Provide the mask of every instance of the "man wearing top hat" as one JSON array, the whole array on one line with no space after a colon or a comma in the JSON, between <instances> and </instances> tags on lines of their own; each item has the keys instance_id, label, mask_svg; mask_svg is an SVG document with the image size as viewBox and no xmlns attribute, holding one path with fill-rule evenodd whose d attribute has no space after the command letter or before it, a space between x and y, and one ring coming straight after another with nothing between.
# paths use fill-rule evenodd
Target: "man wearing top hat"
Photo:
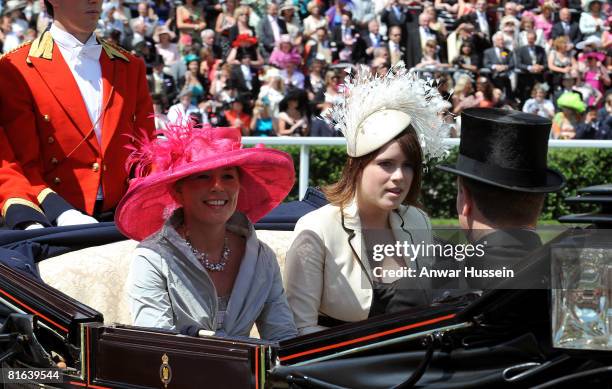
<instances>
[{"instance_id":1,"label":"man wearing top hat","mask_svg":"<svg viewBox=\"0 0 612 389\"><path fill-rule=\"evenodd\" d=\"M474 108L462 112L462 127L458 158L454 166L438 166L441 170L456 174L458 191L456 201L459 223L473 244L485 243L485 259L473 258L466 260L466 265L490 269L511 266L542 244L540 238L534 231L544 203L546 193L560 190L566 183L561 173L547 167L547 155L551 121L540 116L510 110ZM481 289L491 281L486 279L478 280L471 279L468 283L471 287Z\"/></svg>"},{"instance_id":2,"label":"man wearing top hat","mask_svg":"<svg viewBox=\"0 0 612 389\"><path fill-rule=\"evenodd\" d=\"M15 161L4 161L0 166L0 206L5 223L12 228L27 228L56 225L61 226L96 222L96 218L112 210L126 191L128 177L124 167L129 151L126 147L134 136L142 132L153 133L152 102L148 92L144 62L122 49L97 38L94 33L101 11L102 1L44 0L47 11L55 20L35 41L29 42L0 58L0 125L4 128L6 139L15 156ZM29 187L23 185L24 179L30 183Z\"/></svg>"}]
</instances>

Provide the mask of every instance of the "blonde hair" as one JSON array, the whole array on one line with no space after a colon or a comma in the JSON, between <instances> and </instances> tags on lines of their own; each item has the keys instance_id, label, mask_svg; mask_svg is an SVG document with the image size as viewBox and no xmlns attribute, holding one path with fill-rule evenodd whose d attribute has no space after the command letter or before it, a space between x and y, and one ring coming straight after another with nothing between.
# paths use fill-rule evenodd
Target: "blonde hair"
<instances>
[{"instance_id":1,"label":"blonde hair","mask_svg":"<svg viewBox=\"0 0 612 389\"><path fill-rule=\"evenodd\" d=\"M243 5L242 5L238 7L234 10L233 18L238 19L239 15L243 13L246 13L250 18L250 7Z\"/></svg>"},{"instance_id":2,"label":"blonde hair","mask_svg":"<svg viewBox=\"0 0 612 389\"><path fill-rule=\"evenodd\" d=\"M466 75L464 75L459 78L455 84L454 91L455 94L459 94L463 92L469 83L471 87L472 81L470 77Z\"/></svg>"},{"instance_id":3,"label":"blonde hair","mask_svg":"<svg viewBox=\"0 0 612 389\"><path fill-rule=\"evenodd\" d=\"M552 46L555 49L553 50L559 51L559 47L563 47L564 50L566 50L568 41L568 38L564 35L558 37L553 41Z\"/></svg>"}]
</instances>

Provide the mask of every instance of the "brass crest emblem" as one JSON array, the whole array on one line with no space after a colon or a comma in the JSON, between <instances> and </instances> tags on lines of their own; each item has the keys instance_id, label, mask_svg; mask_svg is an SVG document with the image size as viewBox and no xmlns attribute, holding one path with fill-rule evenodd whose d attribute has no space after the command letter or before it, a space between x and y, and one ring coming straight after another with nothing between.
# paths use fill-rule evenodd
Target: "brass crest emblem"
<instances>
[{"instance_id":1,"label":"brass crest emblem","mask_svg":"<svg viewBox=\"0 0 612 389\"><path fill-rule=\"evenodd\" d=\"M165 352L161 358L162 362L159 372L161 382L164 384L164 388L167 388L168 384L171 382L172 376L172 370L169 364L169 358Z\"/></svg>"}]
</instances>

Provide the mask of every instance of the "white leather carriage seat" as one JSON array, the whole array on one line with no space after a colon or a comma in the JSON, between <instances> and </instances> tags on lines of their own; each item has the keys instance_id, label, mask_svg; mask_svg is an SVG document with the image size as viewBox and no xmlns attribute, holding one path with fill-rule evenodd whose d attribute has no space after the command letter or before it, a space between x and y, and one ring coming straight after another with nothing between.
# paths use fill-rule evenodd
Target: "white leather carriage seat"
<instances>
[{"instance_id":1,"label":"white leather carriage seat","mask_svg":"<svg viewBox=\"0 0 612 389\"><path fill-rule=\"evenodd\" d=\"M46 283L55 288L102 313L106 324L116 323L125 324L131 324L129 307L127 302L125 285L132 254L138 242L129 240L92 247L44 260L39 265L41 276ZM293 231L269 231L261 230L257 232L259 238L273 249L277 256L281 270L281 274L284 266L285 256L293 237ZM256 336L256 331L251 334Z\"/></svg>"}]
</instances>

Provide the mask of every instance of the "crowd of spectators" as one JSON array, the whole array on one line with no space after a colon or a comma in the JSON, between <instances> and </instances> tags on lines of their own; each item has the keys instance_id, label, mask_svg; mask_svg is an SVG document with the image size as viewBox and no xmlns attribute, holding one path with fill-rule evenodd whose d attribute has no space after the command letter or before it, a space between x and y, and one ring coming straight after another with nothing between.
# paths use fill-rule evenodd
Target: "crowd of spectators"
<instances>
[{"instance_id":1,"label":"crowd of spectators","mask_svg":"<svg viewBox=\"0 0 612 389\"><path fill-rule=\"evenodd\" d=\"M245 136L338 136L319 116L339 97L347 69L356 64L370 65L374 74L384 75L392 65L402 61L420 75L437 78L440 91L452 104L451 111L456 114L469 107L510 107L550 118L553 122L552 137L564 139L581 138L612 139L612 97L610 93L612 64L610 27L612 18L610 2L591 0L517 0L513 1L493 0L278 0L104 0L98 31L100 35L143 58L147 66L149 86L154 102L158 127L166 120L192 120L239 127ZM41 0L0 0L0 52L10 51L25 41L34 39L48 26L50 19Z\"/></svg>"}]
</instances>

